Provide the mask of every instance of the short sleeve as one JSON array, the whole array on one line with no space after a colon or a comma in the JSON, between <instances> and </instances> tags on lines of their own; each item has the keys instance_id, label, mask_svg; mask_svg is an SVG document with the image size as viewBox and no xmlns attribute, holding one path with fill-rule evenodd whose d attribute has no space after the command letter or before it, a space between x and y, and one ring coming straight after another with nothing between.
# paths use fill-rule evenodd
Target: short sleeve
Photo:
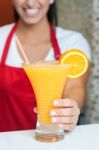
<instances>
[{"instance_id":1,"label":"short sleeve","mask_svg":"<svg viewBox=\"0 0 99 150\"><path fill-rule=\"evenodd\" d=\"M90 62L91 60L91 49L88 42L84 36L80 33L75 31L69 30L65 30L61 28L57 27L57 37L58 41L61 51L61 53L70 49L79 49L83 51L87 56L89 60Z\"/></svg>"},{"instance_id":2,"label":"short sleeve","mask_svg":"<svg viewBox=\"0 0 99 150\"><path fill-rule=\"evenodd\" d=\"M12 26L14 25L12 24L8 24L10 25L6 25L2 27L0 27L0 61L2 56L2 55L5 44L7 38Z\"/></svg>"}]
</instances>

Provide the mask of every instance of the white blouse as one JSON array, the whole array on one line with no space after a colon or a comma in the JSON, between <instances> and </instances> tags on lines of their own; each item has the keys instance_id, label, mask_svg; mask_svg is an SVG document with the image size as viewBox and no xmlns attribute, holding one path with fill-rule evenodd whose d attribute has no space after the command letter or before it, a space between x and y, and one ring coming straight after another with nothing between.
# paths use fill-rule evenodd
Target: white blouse
<instances>
[{"instance_id":1,"label":"white blouse","mask_svg":"<svg viewBox=\"0 0 99 150\"><path fill-rule=\"evenodd\" d=\"M81 33L75 31L63 29L59 27L57 27L56 30L56 35L59 45L61 52L62 53L67 50L72 49L72 48L79 49L85 52L89 60L91 60L91 56L90 47L87 41L82 35ZM6 64L10 66L19 67L21 67L21 63L23 62L22 58L19 56L16 44L15 35L14 35L12 39L8 54L6 61ZM2 56L2 55L6 40L10 31L14 24L9 24L11 25L5 25L7 26L0 27L0 61ZM46 60L54 60L55 58L54 59L54 54L53 47L52 47L49 52L45 59Z\"/></svg>"}]
</instances>

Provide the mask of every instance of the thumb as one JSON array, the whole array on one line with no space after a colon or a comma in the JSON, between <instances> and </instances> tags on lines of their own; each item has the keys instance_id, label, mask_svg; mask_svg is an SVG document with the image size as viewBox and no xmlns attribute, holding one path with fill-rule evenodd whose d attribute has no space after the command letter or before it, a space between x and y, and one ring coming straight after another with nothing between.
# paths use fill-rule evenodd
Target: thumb
<instances>
[{"instance_id":1,"label":"thumb","mask_svg":"<svg viewBox=\"0 0 99 150\"><path fill-rule=\"evenodd\" d=\"M37 107L33 108L33 110L36 114L37 112Z\"/></svg>"}]
</instances>

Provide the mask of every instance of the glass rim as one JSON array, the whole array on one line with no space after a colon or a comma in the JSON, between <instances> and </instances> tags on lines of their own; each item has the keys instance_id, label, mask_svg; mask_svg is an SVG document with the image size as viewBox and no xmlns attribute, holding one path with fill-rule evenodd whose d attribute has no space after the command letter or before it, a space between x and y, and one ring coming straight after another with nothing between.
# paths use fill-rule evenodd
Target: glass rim
<instances>
[{"instance_id":1,"label":"glass rim","mask_svg":"<svg viewBox=\"0 0 99 150\"><path fill-rule=\"evenodd\" d=\"M49 66L54 67L54 66L57 67L62 66L67 67L65 66L70 67L74 66L71 64L59 64L59 61L53 60L46 60L48 61L44 60L40 60L42 61L35 61L31 63L29 63L23 62L22 65L24 67L32 67L30 66L37 67L37 66L40 67L38 66L43 67L48 66L51 67Z\"/></svg>"}]
</instances>

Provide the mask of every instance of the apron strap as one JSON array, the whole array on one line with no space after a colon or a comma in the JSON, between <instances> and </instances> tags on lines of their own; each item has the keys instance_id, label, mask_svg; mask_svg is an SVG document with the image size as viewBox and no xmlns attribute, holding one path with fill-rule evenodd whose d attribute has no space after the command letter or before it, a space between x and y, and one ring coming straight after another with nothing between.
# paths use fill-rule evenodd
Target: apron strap
<instances>
[{"instance_id":1,"label":"apron strap","mask_svg":"<svg viewBox=\"0 0 99 150\"><path fill-rule=\"evenodd\" d=\"M59 60L61 53L60 49L56 36L56 32L55 28L51 25L50 26L50 30L51 36L51 40L54 50L54 58L57 60Z\"/></svg>"},{"instance_id":2,"label":"apron strap","mask_svg":"<svg viewBox=\"0 0 99 150\"><path fill-rule=\"evenodd\" d=\"M4 65L6 60L9 49L12 38L16 30L17 24L16 22L10 32L10 34L9 34L7 39L5 45L2 56L1 60L1 64Z\"/></svg>"}]
</instances>

